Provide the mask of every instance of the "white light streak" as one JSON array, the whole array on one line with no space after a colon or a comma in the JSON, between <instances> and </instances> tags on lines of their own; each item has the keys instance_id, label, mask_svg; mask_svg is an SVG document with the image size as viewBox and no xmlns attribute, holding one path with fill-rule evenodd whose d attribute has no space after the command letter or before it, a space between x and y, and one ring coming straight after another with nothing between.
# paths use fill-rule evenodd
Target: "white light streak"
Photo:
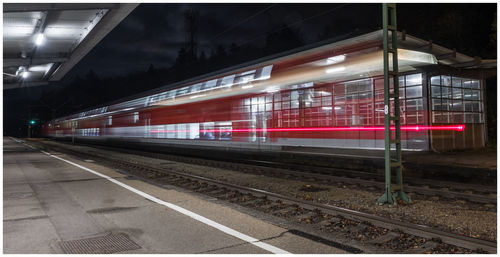
<instances>
[{"instance_id":1,"label":"white light streak","mask_svg":"<svg viewBox=\"0 0 500 257\"><path fill-rule=\"evenodd\" d=\"M43 44L45 40L45 36L41 33L38 33L35 37L35 44L39 46Z\"/></svg>"},{"instance_id":2,"label":"white light streak","mask_svg":"<svg viewBox=\"0 0 500 257\"><path fill-rule=\"evenodd\" d=\"M343 66L339 66L341 67L337 67L329 69L326 70L326 73L333 73L343 71L345 70L345 67Z\"/></svg>"}]
</instances>

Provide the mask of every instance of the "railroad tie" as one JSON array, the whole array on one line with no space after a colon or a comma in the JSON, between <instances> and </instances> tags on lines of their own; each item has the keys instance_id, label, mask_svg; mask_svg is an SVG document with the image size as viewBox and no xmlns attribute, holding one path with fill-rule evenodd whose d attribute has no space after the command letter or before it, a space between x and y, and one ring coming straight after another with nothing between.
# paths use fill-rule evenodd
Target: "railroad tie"
<instances>
[{"instance_id":1,"label":"railroad tie","mask_svg":"<svg viewBox=\"0 0 500 257\"><path fill-rule=\"evenodd\" d=\"M411 248L403 252L403 254L421 254L430 253L431 250L437 246L437 243L433 241L428 241L423 244L423 245L416 248Z\"/></svg>"},{"instance_id":2,"label":"railroad tie","mask_svg":"<svg viewBox=\"0 0 500 257\"><path fill-rule=\"evenodd\" d=\"M383 244L388 242L398 237L399 235L399 234L392 232L388 232L388 233L377 238L373 239L369 241L368 242L368 243L375 244Z\"/></svg>"}]
</instances>

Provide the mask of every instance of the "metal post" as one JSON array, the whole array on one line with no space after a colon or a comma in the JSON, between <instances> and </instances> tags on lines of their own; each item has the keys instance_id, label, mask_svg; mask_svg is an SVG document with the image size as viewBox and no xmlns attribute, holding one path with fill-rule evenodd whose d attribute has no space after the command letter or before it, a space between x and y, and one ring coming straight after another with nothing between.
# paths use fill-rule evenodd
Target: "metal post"
<instances>
[{"instance_id":1,"label":"metal post","mask_svg":"<svg viewBox=\"0 0 500 257\"><path fill-rule=\"evenodd\" d=\"M398 199L408 203L410 202L410 198L403 191L402 169L401 150L400 115L398 66L397 43L396 8L395 4L382 3L383 35L383 54L384 76L384 120L385 132L384 136L385 150L385 193L376 201L381 205L385 204L396 205ZM396 183L392 184L391 179L393 166L395 168L396 174ZM391 120L394 123L395 139L391 139ZM391 159L391 145L395 144L395 160ZM389 74L393 80L393 93L390 92ZM393 100L394 108L394 116L391 116L390 106ZM391 47L389 49L388 34L391 30ZM392 54L392 71L389 63L389 54Z\"/></svg>"}]
</instances>

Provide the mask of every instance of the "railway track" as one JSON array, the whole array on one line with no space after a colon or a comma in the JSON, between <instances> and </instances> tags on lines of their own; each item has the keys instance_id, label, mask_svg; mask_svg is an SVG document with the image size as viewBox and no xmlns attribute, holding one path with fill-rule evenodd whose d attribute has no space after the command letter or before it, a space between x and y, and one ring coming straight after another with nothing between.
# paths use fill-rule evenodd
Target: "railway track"
<instances>
[{"instance_id":1,"label":"railway track","mask_svg":"<svg viewBox=\"0 0 500 257\"><path fill-rule=\"evenodd\" d=\"M170 184L214 197L226 201L296 222L299 227L303 227L307 230L319 231L321 238L332 238L328 242L355 253L365 252L370 253L496 253L496 242L493 242L442 231L430 227L398 221L366 213L351 210L334 206L285 196L274 193L219 181L187 173L167 167L158 168L144 163L91 153L84 153L68 149L61 149L64 151L85 159L91 158L128 174L158 185ZM338 243L338 238L347 239Z\"/></svg>"},{"instance_id":2,"label":"railway track","mask_svg":"<svg viewBox=\"0 0 500 257\"><path fill-rule=\"evenodd\" d=\"M155 153L105 146L87 145L91 147L120 152L186 163L240 171L250 173L268 176L279 177L285 177L289 179L314 182L327 185L338 184L338 186L349 185L355 185L361 188L375 192L381 192L385 187L385 179L382 175L369 172L358 171L334 168L329 168L306 165L281 163L268 161L234 159L218 160L214 160L176 155ZM405 192L420 195L427 197L437 197L452 200L462 200L474 203L485 204L489 210L497 210L492 205L496 205L497 201L496 187L490 186L443 181L437 181L428 179L412 178L405 182Z\"/></svg>"}]
</instances>

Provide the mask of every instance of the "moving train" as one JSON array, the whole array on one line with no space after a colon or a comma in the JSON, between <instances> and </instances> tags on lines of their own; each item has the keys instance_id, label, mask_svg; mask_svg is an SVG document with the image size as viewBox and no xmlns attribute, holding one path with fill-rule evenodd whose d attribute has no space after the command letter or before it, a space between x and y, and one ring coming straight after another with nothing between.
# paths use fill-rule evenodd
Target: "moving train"
<instances>
[{"instance_id":1,"label":"moving train","mask_svg":"<svg viewBox=\"0 0 500 257\"><path fill-rule=\"evenodd\" d=\"M372 36L381 31L270 59L247 66L189 81L181 82L131 100L123 101L52 120L43 125L42 132L47 137L107 142L128 142L138 144L171 147L191 147L228 150L247 149L270 151L279 151L284 147L311 147L365 149L384 149L383 60L380 38ZM430 141L432 132L455 133L466 133L469 126L465 119L437 123L431 118L427 102L430 77L419 68L437 64L437 60L433 54L412 50L398 49L402 143L403 150L432 150ZM461 90L479 94L474 88L479 88L479 81L462 79ZM440 84L444 78L437 76Z\"/></svg>"}]
</instances>

